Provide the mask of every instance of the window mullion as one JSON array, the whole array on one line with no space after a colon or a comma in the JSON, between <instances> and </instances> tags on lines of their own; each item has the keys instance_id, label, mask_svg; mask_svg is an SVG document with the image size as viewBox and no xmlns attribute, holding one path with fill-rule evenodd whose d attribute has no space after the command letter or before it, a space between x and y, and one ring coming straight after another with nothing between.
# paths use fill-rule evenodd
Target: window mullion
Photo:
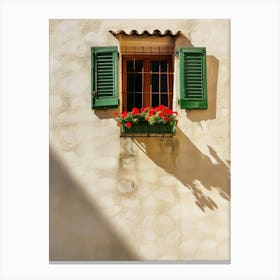
<instances>
[{"instance_id":1,"label":"window mullion","mask_svg":"<svg viewBox=\"0 0 280 280\"><path fill-rule=\"evenodd\" d=\"M143 93L144 97L143 99L144 107L150 106L151 102L151 69L150 60L149 58L145 58L144 61L144 82Z\"/></svg>"},{"instance_id":2,"label":"window mullion","mask_svg":"<svg viewBox=\"0 0 280 280\"><path fill-rule=\"evenodd\" d=\"M158 92L159 96L159 105L161 105L161 61L159 61L159 74L158 72L159 78L159 94Z\"/></svg>"},{"instance_id":3,"label":"window mullion","mask_svg":"<svg viewBox=\"0 0 280 280\"><path fill-rule=\"evenodd\" d=\"M168 107L170 107L169 100L170 99L169 96L169 74L170 76L169 71L169 61L167 61L167 77L166 75L167 83L167 101Z\"/></svg>"},{"instance_id":4,"label":"window mullion","mask_svg":"<svg viewBox=\"0 0 280 280\"><path fill-rule=\"evenodd\" d=\"M133 107L135 107L135 94L136 96L135 89L135 82L136 78L135 63L135 58L133 58Z\"/></svg>"}]
</instances>

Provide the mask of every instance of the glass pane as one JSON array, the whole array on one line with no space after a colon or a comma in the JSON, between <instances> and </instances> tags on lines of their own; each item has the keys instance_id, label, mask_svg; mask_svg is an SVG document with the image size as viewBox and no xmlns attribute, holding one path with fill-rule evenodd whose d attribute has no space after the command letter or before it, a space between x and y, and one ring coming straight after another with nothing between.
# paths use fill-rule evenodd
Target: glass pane
<instances>
[{"instance_id":1,"label":"glass pane","mask_svg":"<svg viewBox=\"0 0 280 280\"><path fill-rule=\"evenodd\" d=\"M133 72L134 67L133 63L134 65L133 60L128 60L127 63L127 72Z\"/></svg>"},{"instance_id":2,"label":"glass pane","mask_svg":"<svg viewBox=\"0 0 280 280\"><path fill-rule=\"evenodd\" d=\"M141 60L128 60L127 63L127 72L142 72L143 70L143 61Z\"/></svg>"},{"instance_id":3,"label":"glass pane","mask_svg":"<svg viewBox=\"0 0 280 280\"><path fill-rule=\"evenodd\" d=\"M134 92L135 75L136 74L131 73L133 74L127 74L127 92Z\"/></svg>"},{"instance_id":4,"label":"glass pane","mask_svg":"<svg viewBox=\"0 0 280 280\"><path fill-rule=\"evenodd\" d=\"M168 107L168 94L161 94L161 105L166 105L164 106Z\"/></svg>"},{"instance_id":5,"label":"glass pane","mask_svg":"<svg viewBox=\"0 0 280 280\"><path fill-rule=\"evenodd\" d=\"M152 92L159 92L159 75L157 74L152 74Z\"/></svg>"},{"instance_id":6,"label":"glass pane","mask_svg":"<svg viewBox=\"0 0 280 280\"><path fill-rule=\"evenodd\" d=\"M142 74L135 74L135 92L142 92Z\"/></svg>"},{"instance_id":7,"label":"glass pane","mask_svg":"<svg viewBox=\"0 0 280 280\"><path fill-rule=\"evenodd\" d=\"M152 94L152 107L155 107L159 105L159 94Z\"/></svg>"},{"instance_id":8,"label":"glass pane","mask_svg":"<svg viewBox=\"0 0 280 280\"><path fill-rule=\"evenodd\" d=\"M167 72L167 61L161 61L161 72Z\"/></svg>"},{"instance_id":9,"label":"glass pane","mask_svg":"<svg viewBox=\"0 0 280 280\"><path fill-rule=\"evenodd\" d=\"M134 106L134 94L132 94L128 93L127 96L127 110L130 111L131 111L131 110Z\"/></svg>"},{"instance_id":10,"label":"glass pane","mask_svg":"<svg viewBox=\"0 0 280 280\"><path fill-rule=\"evenodd\" d=\"M140 109L142 106L143 108L142 103L142 94L140 93L141 94L136 93L135 96L135 102L134 107L136 107Z\"/></svg>"},{"instance_id":11,"label":"glass pane","mask_svg":"<svg viewBox=\"0 0 280 280\"><path fill-rule=\"evenodd\" d=\"M160 91L163 92L167 92L167 74L161 74L161 84Z\"/></svg>"},{"instance_id":12,"label":"glass pane","mask_svg":"<svg viewBox=\"0 0 280 280\"><path fill-rule=\"evenodd\" d=\"M159 72L159 61L151 61L151 66L152 72Z\"/></svg>"},{"instance_id":13,"label":"glass pane","mask_svg":"<svg viewBox=\"0 0 280 280\"><path fill-rule=\"evenodd\" d=\"M135 71L138 72L142 72L143 66L143 61L141 60L136 60L135 63Z\"/></svg>"}]
</instances>

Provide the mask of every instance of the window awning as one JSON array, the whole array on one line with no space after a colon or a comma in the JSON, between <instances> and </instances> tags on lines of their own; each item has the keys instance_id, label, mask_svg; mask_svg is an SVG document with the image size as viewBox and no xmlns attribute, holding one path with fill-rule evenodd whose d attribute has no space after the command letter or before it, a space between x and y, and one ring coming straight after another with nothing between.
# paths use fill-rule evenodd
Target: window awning
<instances>
[{"instance_id":1,"label":"window awning","mask_svg":"<svg viewBox=\"0 0 280 280\"><path fill-rule=\"evenodd\" d=\"M117 32L110 30L109 32L114 36L117 38L121 35L128 36L148 37L152 36L155 37L164 37L168 36L174 38L178 36L178 35L182 32L178 31L174 33L170 30L166 30L163 32L157 29L156 29L151 32L147 31L149 30L144 30L141 32L140 32L136 30L131 30L128 34L126 31L122 30L116 31Z\"/></svg>"}]
</instances>

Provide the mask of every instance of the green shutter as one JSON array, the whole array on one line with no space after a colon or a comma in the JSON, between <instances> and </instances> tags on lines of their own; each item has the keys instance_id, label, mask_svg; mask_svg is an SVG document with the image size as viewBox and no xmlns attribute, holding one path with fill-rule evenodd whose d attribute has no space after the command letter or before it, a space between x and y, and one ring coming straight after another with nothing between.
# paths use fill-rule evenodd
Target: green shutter
<instances>
[{"instance_id":1,"label":"green shutter","mask_svg":"<svg viewBox=\"0 0 280 280\"><path fill-rule=\"evenodd\" d=\"M207 109L207 90L206 67L206 48L179 48L180 77L180 96L179 103L181 109Z\"/></svg>"},{"instance_id":2,"label":"green shutter","mask_svg":"<svg viewBox=\"0 0 280 280\"><path fill-rule=\"evenodd\" d=\"M118 52L117 47L95 47L91 49L91 56L92 70L91 75L92 81L92 85L91 89L92 93L92 108L117 107L119 103L118 96Z\"/></svg>"}]
</instances>

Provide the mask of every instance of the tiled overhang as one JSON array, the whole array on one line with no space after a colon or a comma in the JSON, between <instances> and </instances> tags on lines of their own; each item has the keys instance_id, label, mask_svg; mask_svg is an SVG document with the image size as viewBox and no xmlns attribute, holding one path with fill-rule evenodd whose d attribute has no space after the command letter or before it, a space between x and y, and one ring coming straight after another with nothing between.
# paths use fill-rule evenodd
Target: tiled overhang
<instances>
[{"instance_id":1,"label":"tiled overhang","mask_svg":"<svg viewBox=\"0 0 280 280\"><path fill-rule=\"evenodd\" d=\"M109 32L114 36L117 38L121 35L128 36L136 36L147 37L151 36L158 37L163 37L168 36L174 38L180 34L180 31L178 31L174 33L173 32L169 30L164 30L166 31L162 32L161 31L157 29L152 32L150 32L147 30L142 31L141 33L136 30L131 30L128 34L126 31L122 30L115 32L111 30Z\"/></svg>"}]
</instances>

